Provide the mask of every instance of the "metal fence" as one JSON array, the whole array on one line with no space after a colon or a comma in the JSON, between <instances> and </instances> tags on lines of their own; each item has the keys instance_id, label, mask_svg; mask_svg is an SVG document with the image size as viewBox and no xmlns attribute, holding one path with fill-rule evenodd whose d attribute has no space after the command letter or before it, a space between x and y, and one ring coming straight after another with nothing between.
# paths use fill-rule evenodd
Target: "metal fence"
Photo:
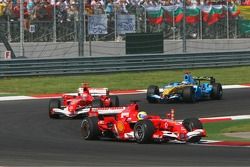
<instances>
[{"instance_id":1,"label":"metal fence","mask_svg":"<svg viewBox=\"0 0 250 167\"><path fill-rule=\"evenodd\" d=\"M185 24L181 22L167 22L165 13L163 16L163 20L162 24L155 24L150 21L150 17L145 4L136 4L138 5L127 4L125 8L113 4L113 11L103 10L93 8L87 0L84 6L83 14L79 16L79 1L71 0L69 6L75 9L72 11L62 11L58 3L69 1L65 0L55 0L56 4L45 4L49 8L49 12L44 11L42 1L34 6L34 11L29 13L28 6L22 4L24 8L23 13L19 10L20 13L0 15L0 33L5 36L15 53L16 57L21 58L58 58L77 57L81 55L88 56L119 56L125 54L125 34L120 32L118 26L120 16L133 16L135 20L134 23L133 31L139 33L163 32L164 38L164 53L171 54L183 52L184 36L186 39L186 52L193 53L195 52L222 51L250 50L250 48L248 44L250 33L241 33L240 26L241 16L229 17L229 11L214 24L209 26L203 19L201 10L198 17L200 18L198 22ZM88 31L92 15L101 16L107 19L107 32L100 34L92 34ZM0 42L0 59L4 59L4 54L7 49ZM80 31L80 16L83 16L83 31ZM84 41L82 47L85 51L79 52L80 41ZM43 10L39 11L35 10L37 6ZM18 3L14 7L22 7ZM104 4L107 7L109 3ZM133 2L131 0L126 1Z\"/></svg>"},{"instance_id":2,"label":"metal fence","mask_svg":"<svg viewBox=\"0 0 250 167\"><path fill-rule=\"evenodd\" d=\"M162 31L164 35L164 39L174 40L183 38L183 23L171 24L164 22L160 25L152 24L148 21L147 15L145 7L128 5L127 8L127 13L123 13L115 9L113 13L100 13L106 15L108 19L108 29L107 34L91 35L88 32L88 25L90 13L85 12L84 19L84 40L86 41L90 40L101 41L114 41L123 39L124 35L117 32L117 15L134 15L136 20L135 23L135 32L158 32ZM57 8L52 8L53 17L49 19L35 19L31 17L24 18L24 38L24 42L73 42L78 41L79 25L78 12L71 15L70 19L59 12ZM222 18L216 23L208 27L202 19L198 22L194 24L186 24L186 39L225 39L248 38L248 34L240 33L239 23L240 17L238 16L234 18L226 17ZM0 17L0 31L5 34L10 42L20 42L20 19L16 18L14 19L10 17ZM199 18L202 14L201 12Z\"/></svg>"}]
</instances>

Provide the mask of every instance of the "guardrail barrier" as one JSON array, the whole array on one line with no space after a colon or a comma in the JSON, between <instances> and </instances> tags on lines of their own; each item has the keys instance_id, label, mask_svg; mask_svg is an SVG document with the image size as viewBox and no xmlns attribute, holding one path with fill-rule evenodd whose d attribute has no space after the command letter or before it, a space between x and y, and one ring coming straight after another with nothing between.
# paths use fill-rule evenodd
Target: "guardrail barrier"
<instances>
[{"instance_id":1,"label":"guardrail barrier","mask_svg":"<svg viewBox=\"0 0 250 167\"><path fill-rule=\"evenodd\" d=\"M0 77L28 76L56 75L88 74L95 73L127 72L136 71L164 70L177 69L205 68L210 67L226 67L237 66L250 65L250 52L245 52L240 51L238 52L196 53L180 54L157 54L139 55L99 57L87 57L51 59L22 59L4 60L0 60Z\"/></svg>"}]
</instances>

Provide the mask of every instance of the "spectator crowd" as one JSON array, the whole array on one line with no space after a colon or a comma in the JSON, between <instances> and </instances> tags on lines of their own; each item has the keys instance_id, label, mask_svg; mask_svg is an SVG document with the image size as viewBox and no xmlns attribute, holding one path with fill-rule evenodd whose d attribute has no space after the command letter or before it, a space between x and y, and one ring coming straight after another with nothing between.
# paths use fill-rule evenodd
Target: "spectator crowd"
<instances>
[{"instance_id":1,"label":"spectator crowd","mask_svg":"<svg viewBox=\"0 0 250 167\"><path fill-rule=\"evenodd\" d=\"M45 21L53 19L54 9L56 13L56 18L61 21L69 21L73 20L78 17L79 5L79 0L24 0L23 6L24 10L24 19L31 20L36 20ZM128 13L128 9L142 5L145 6L170 5L178 3L181 3L182 0L83 0L86 13L89 14L110 14L114 13L114 10L121 13ZM14 20L18 20L20 16L20 0L0 0L0 20L8 20L6 19ZM226 0L187 0L187 5L194 4L209 4L214 3L219 4L224 4ZM243 1L238 3L244 3Z\"/></svg>"}]
</instances>

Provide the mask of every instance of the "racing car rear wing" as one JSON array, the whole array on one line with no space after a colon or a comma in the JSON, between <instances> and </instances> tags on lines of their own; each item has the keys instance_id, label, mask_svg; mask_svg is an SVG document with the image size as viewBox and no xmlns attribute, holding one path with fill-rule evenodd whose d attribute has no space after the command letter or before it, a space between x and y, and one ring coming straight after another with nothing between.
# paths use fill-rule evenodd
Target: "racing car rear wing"
<instances>
[{"instance_id":1,"label":"racing car rear wing","mask_svg":"<svg viewBox=\"0 0 250 167\"><path fill-rule=\"evenodd\" d=\"M108 88L89 88L89 92L92 96L96 96L109 95L109 93Z\"/></svg>"},{"instance_id":2,"label":"racing car rear wing","mask_svg":"<svg viewBox=\"0 0 250 167\"><path fill-rule=\"evenodd\" d=\"M213 77L208 77L206 76L196 77L194 75L193 79L197 81L210 81L211 84L215 83L215 78Z\"/></svg>"},{"instance_id":3,"label":"racing car rear wing","mask_svg":"<svg viewBox=\"0 0 250 167\"><path fill-rule=\"evenodd\" d=\"M96 96L109 95L109 93L108 88L88 88L89 93L93 96ZM81 93L85 92L84 91L84 89L85 88L82 87L78 88L78 92Z\"/></svg>"}]
</instances>

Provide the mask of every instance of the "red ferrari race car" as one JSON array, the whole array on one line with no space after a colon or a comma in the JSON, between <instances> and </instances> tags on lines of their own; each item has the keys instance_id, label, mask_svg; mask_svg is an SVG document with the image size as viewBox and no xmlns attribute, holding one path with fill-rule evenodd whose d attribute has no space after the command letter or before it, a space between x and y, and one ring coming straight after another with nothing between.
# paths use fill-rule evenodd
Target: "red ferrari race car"
<instances>
[{"instance_id":1,"label":"red ferrari race car","mask_svg":"<svg viewBox=\"0 0 250 167\"><path fill-rule=\"evenodd\" d=\"M84 84L79 88L78 89L78 93L74 94L66 94L62 95L62 104L60 99L51 99L49 102L49 117L52 118L58 119L62 116L72 117L81 116L87 116L89 111L91 107L118 107L119 105L119 100L118 96L114 95L109 95L109 92L107 88L91 88L87 85L89 84Z\"/></svg>"},{"instance_id":2,"label":"red ferrari race car","mask_svg":"<svg viewBox=\"0 0 250 167\"><path fill-rule=\"evenodd\" d=\"M84 118L81 124L81 137L86 140L94 140L102 138L102 137L121 140L123 141L130 140L134 140L138 143L149 143L153 141L158 142L178 141L185 142L195 143L200 141L202 137L206 137L206 132L203 128L202 123L196 118L192 118L186 119L181 122L175 121L173 113L167 114L166 118L163 119L159 116L147 115L146 112L142 111L139 112L138 104L134 102L126 107L95 108L93 108L89 111L89 116Z\"/></svg>"}]
</instances>

